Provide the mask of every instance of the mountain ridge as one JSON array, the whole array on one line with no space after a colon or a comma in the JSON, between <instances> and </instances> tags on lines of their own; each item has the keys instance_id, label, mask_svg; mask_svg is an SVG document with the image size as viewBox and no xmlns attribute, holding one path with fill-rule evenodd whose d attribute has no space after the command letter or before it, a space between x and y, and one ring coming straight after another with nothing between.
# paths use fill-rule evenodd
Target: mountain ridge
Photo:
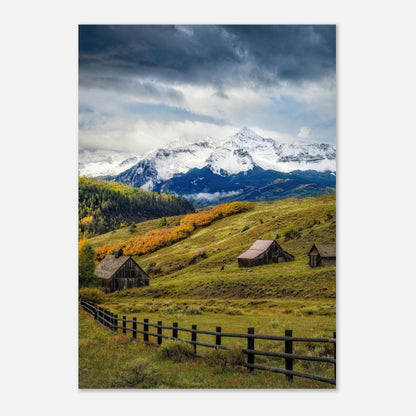
<instances>
[{"instance_id":1,"label":"mountain ridge","mask_svg":"<svg viewBox=\"0 0 416 416\"><path fill-rule=\"evenodd\" d=\"M220 139L207 138L197 141L188 143L177 141L163 148L155 149L133 164L132 156L128 159L131 163L126 163L126 169L113 175L106 175L105 179L130 185L139 188L160 192L166 192L187 197L192 201L197 201L202 198L206 203L227 198L250 200L248 195L253 195L253 189L273 185L274 180L287 179L290 185L285 187L269 186L267 195L260 196L261 199L268 198L281 199L288 196L311 195L335 192L336 149L334 145L324 143L300 142L296 143L278 142L270 138L264 138L247 127L243 127L236 134ZM311 180L311 171L323 173L326 179L318 184ZM311 193L298 190L299 186L309 187Z\"/></svg>"}]
</instances>

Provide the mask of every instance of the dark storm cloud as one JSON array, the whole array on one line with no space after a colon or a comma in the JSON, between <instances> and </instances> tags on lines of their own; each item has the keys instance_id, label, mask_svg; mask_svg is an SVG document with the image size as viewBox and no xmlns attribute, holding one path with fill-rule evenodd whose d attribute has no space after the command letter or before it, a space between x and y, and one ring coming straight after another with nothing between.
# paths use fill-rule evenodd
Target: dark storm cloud
<instances>
[{"instance_id":1,"label":"dark storm cloud","mask_svg":"<svg viewBox=\"0 0 416 416\"><path fill-rule=\"evenodd\" d=\"M248 55L256 64L260 68L267 68L273 75L277 75L280 79L291 80L315 80L335 71L336 38L334 25L310 26L306 25L252 26L237 26L227 26L227 31L235 35L243 45Z\"/></svg>"},{"instance_id":2,"label":"dark storm cloud","mask_svg":"<svg viewBox=\"0 0 416 416\"><path fill-rule=\"evenodd\" d=\"M115 91L121 93L132 95L139 95L143 97L151 97L155 99L170 99L171 101L179 103L183 101L183 94L179 91L166 85L157 85L154 81L140 80L133 77L112 75L106 76L99 73L93 74L87 72L81 76L79 82L80 87L101 89L104 85L106 89Z\"/></svg>"},{"instance_id":3,"label":"dark storm cloud","mask_svg":"<svg viewBox=\"0 0 416 416\"><path fill-rule=\"evenodd\" d=\"M80 25L79 30L79 49L80 85L86 87L110 88L112 83L127 84L130 77L169 83L190 83L200 85L211 85L218 89L218 94L226 96L223 90L230 86L246 85L250 86L275 84L280 80L297 81L316 81L335 72L335 26L261 26L211 26L178 26L142 25L102 26Z\"/></svg>"}]
</instances>

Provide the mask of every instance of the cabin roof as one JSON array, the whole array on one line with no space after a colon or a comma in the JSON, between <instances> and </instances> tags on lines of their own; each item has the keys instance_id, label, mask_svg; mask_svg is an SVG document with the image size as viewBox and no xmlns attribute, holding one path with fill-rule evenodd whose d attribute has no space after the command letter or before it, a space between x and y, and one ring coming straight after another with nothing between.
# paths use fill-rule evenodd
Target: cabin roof
<instances>
[{"instance_id":1,"label":"cabin roof","mask_svg":"<svg viewBox=\"0 0 416 416\"><path fill-rule=\"evenodd\" d=\"M315 247L317 250L321 257L336 257L336 244L325 244L327 245L319 244L314 244L308 253L309 256L311 252Z\"/></svg>"},{"instance_id":2,"label":"cabin roof","mask_svg":"<svg viewBox=\"0 0 416 416\"><path fill-rule=\"evenodd\" d=\"M96 267L95 272L98 278L105 279L109 279L130 259L130 256L121 256L117 257L112 254L106 256Z\"/></svg>"},{"instance_id":3,"label":"cabin roof","mask_svg":"<svg viewBox=\"0 0 416 416\"><path fill-rule=\"evenodd\" d=\"M250 248L239 256L238 255L238 259L253 259L257 257L267 250L274 242L275 244L275 240L257 240Z\"/></svg>"}]
</instances>

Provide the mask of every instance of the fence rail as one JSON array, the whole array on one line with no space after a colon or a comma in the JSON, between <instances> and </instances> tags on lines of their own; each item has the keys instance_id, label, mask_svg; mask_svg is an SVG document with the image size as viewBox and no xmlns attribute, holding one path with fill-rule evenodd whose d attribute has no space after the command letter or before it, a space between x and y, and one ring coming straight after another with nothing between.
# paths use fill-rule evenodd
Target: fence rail
<instances>
[{"instance_id":1,"label":"fence rail","mask_svg":"<svg viewBox=\"0 0 416 416\"><path fill-rule=\"evenodd\" d=\"M202 347L229 350L228 346L222 345L222 338L238 338L247 340L247 347L241 350L248 357L245 366L249 371L260 370L285 374L288 381L292 382L294 376L311 379L336 385L336 333L334 332L332 338L293 337L291 330L285 330L285 336L255 334L255 328L248 328L248 333L230 333L222 332L222 327L216 327L216 331L198 330L196 325L192 325L191 329L178 326L176 322L171 326L163 325L161 321L155 324L146 319L138 322L136 318L128 319L124 315L121 319L115 314L84 299L80 298L80 306L100 324L114 331L122 330L123 335L130 331L132 340L137 340L137 334L143 335L143 343L160 347L163 339L179 341L193 345L195 355L198 346ZM302 343L328 343L333 345L333 357L318 357L293 353L293 342ZM332 378L292 370L296 361L310 361L334 364L334 377ZM284 341L285 352L266 351L255 348L255 340ZM256 356L285 360L285 369L255 363ZM215 336L215 344L199 341L197 339L197 334ZM191 340L178 337L179 332L191 333ZM156 342L149 341L149 337L156 337ZM163 334L163 330L170 331L172 335ZM156 332L150 332L148 327L155 328ZM137 325L143 326L143 330L137 328ZM131 323L131 327L126 326Z\"/></svg>"}]
</instances>

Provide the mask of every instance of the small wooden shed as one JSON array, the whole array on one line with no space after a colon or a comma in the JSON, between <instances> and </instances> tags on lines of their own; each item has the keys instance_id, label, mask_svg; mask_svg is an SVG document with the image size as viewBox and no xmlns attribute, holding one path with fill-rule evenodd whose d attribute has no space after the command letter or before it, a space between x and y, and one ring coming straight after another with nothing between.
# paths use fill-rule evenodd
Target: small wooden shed
<instances>
[{"instance_id":1,"label":"small wooden shed","mask_svg":"<svg viewBox=\"0 0 416 416\"><path fill-rule=\"evenodd\" d=\"M121 248L113 252L113 254L107 255L97 266L95 270L96 275L100 281L105 291L110 292L149 285L149 277L145 271L129 256L124 256Z\"/></svg>"},{"instance_id":2,"label":"small wooden shed","mask_svg":"<svg viewBox=\"0 0 416 416\"><path fill-rule=\"evenodd\" d=\"M274 240L257 240L250 248L238 257L238 267L251 267L264 264L277 263L292 261L294 260L294 256L282 249L278 243Z\"/></svg>"},{"instance_id":3,"label":"small wooden shed","mask_svg":"<svg viewBox=\"0 0 416 416\"><path fill-rule=\"evenodd\" d=\"M314 244L308 253L309 259L309 263L310 267L316 267L332 265L336 265L336 245L334 244L320 245L322 244Z\"/></svg>"}]
</instances>

